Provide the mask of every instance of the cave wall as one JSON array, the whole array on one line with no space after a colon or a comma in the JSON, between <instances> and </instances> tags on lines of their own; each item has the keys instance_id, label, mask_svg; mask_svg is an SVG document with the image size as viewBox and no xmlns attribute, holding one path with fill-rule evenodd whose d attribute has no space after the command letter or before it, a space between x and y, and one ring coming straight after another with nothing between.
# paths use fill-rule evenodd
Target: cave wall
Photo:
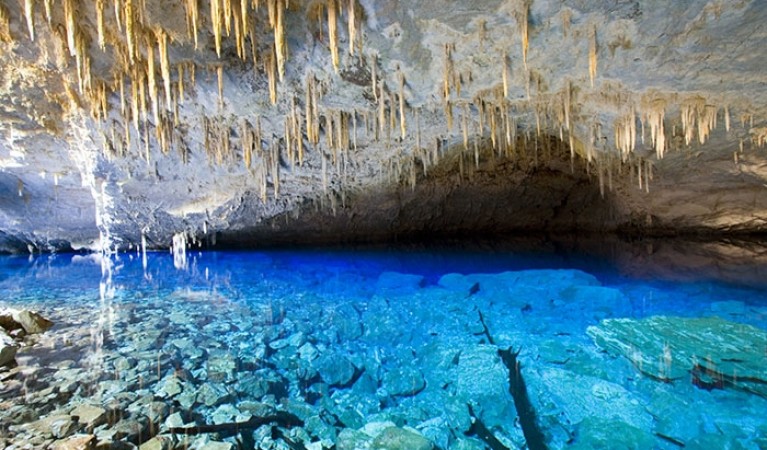
<instances>
[{"instance_id":1,"label":"cave wall","mask_svg":"<svg viewBox=\"0 0 767 450\"><path fill-rule=\"evenodd\" d=\"M209 2L174 3L150 1L131 10L132 34L126 28L127 1L118 0L102 11L102 28L95 1L53 0L50 17L41 1L0 3L0 52L6 60L0 72L0 250L136 247L144 238L150 247L168 247L174 234L184 233L190 241L227 243L312 242L383 239L417 235L591 230L657 234L765 232L767 216L767 162L765 158L767 95L763 73L766 11L758 1L592 2L565 3L552 0L480 0L469 4L440 1L266 1L258 7L246 1L247 27L217 32ZM189 25L191 4L198 6L196 35ZM283 25L270 25L270 15L279 12Z\"/></svg>"}]
</instances>

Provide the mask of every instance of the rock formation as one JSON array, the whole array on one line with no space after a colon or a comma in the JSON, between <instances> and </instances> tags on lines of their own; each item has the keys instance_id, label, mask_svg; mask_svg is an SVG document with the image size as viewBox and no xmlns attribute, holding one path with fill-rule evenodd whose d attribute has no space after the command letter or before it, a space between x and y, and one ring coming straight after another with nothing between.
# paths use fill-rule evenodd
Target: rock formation
<instances>
[{"instance_id":1,"label":"rock formation","mask_svg":"<svg viewBox=\"0 0 767 450\"><path fill-rule=\"evenodd\" d=\"M507 0L386 2L371 0L224 0L168 2L153 0L27 0L0 3L1 104L0 143L0 247L6 251L88 248L168 247L180 232L191 243L249 243L375 239L423 233L496 232L519 230L629 230L647 233L722 232L764 232L767 218L765 143L767 132L763 62L767 11L756 0L704 0L658 5L614 0L567 5L551 0Z\"/></svg>"}]
</instances>

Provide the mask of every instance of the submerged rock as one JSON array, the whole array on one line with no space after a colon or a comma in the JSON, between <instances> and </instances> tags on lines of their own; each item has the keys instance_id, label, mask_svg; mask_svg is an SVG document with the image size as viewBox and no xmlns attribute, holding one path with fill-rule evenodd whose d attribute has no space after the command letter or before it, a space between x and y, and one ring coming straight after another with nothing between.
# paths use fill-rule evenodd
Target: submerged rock
<instances>
[{"instance_id":1,"label":"submerged rock","mask_svg":"<svg viewBox=\"0 0 767 450\"><path fill-rule=\"evenodd\" d=\"M432 443L422 435L414 430L397 427L388 427L379 433L372 442L370 446L370 450L432 450L434 447Z\"/></svg>"},{"instance_id":2,"label":"submerged rock","mask_svg":"<svg viewBox=\"0 0 767 450\"><path fill-rule=\"evenodd\" d=\"M15 360L17 350L17 346L12 338L8 335L2 330L0 330L0 367L10 364Z\"/></svg>"},{"instance_id":3,"label":"submerged rock","mask_svg":"<svg viewBox=\"0 0 767 450\"><path fill-rule=\"evenodd\" d=\"M53 322L32 311L24 310L13 312L13 319L29 334L43 333L53 326Z\"/></svg>"},{"instance_id":4,"label":"submerged rock","mask_svg":"<svg viewBox=\"0 0 767 450\"><path fill-rule=\"evenodd\" d=\"M667 381L692 379L693 384L707 390L732 387L767 397L767 352L767 332L751 326L728 321L716 317L702 318L691 318L656 316L643 319L609 319L587 329L589 335L599 347L609 352L629 359L640 372L655 379Z\"/></svg>"},{"instance_id":5,"label":"submerged rock","mask_svg":"<svg viewBox=\"0 0 767 450\"><path fill-rule=\"evenodd\" d=\"M602 421L612 427L643 430L650 430L653 425L653 418L646 410L641 398L619 385L596 377L582 375L575 372L554 367L527 368L523 364L522 373L526 382L528 394L539 426L550 448L562 448L583 430L580 424L590 419ZM652 445L644 447L629 447L632 448L652 448ZM589 448L585 443L583 448Z\"/></svg>"},{"instance_id":6,"label":"submerged rock","mask_svg":"<svg viewBox=\"0 0 767 450\"><path fill-rule=\"evenodd\" d=\"M95 448L95 436L88 434L78 434L80 435L75 435L68 438L55 441L51 444L50 449L53 450L89 450Z\"/></svg>"}]
</instances>

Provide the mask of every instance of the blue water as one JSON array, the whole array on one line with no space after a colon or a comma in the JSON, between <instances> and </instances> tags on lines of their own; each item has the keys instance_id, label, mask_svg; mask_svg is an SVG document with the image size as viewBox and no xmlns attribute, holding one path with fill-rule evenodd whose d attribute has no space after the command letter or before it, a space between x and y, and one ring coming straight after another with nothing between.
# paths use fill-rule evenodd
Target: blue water
<instances>
[{"instance_id":1,"label":"blue water","mask_svg":"<svg viewBox=\"0 0 767 450\"><path fill-rule=\"evenodd\" d=\"M379 423L411 428L437 448L490 448L486 434L447 413L455 407L484 425L507 448L522 448L525 440L509 390L508 372L496 355L497 348L518 348L534 406L545 409L562 394L534 384L557 374L580 384L606 382L620 390L615 405L625 398L644 406L646 421L617 420L613 439L638 431L633 446L656 448L714 448L722 442L747 448L765 448L767 400L738 389L698 389L686 382L662 383L644 376L629 362L596 347L585 330L607 318L682 317L717 317L767 330L767 286L752 274L765 273L756 261L740 281L736 275L744 267L698 270L674 265L658 271L630 270L642 266L641 260L618 265L604 258L569 252L494 251L485 247L458 250L422 248L237 252L187 252L187 267L177 268L170 253L122 254L104 260L96 255L0 256L0 307L29 308L51 318L57 324L17 356L20 368L28 368L41 390L61 382L50 371L78 368L78 389L52 399L35 401L35 390L24 384L24 402L19 397L22 387L19 377L0 385L1 429L13 440L34 435L21 425L83 403L106 406L121 389L166 404L169 409L157 420L164 422L171 412L180 412L186 425L243 421L252 416L252 401L297 414L303 420L331 415L321 432L307 426L302 445L323 448L361 445L341 431L375 428ZM540 411L538 421L551 448L567 444L586 449L601 444L593 429L612 430L587 402L564 398L559 406L569 423L558 425L550 411ZM148 414L125 403L118 416L143 423L142 433L109 436L138 443L168 428L168 424L145 424ZM258 429L236 434L202 434L183 444L192 447L219 440L244 448L258 448ZM448 274L506 274L480 280L474 292L469 281L464 292L450 292L442 277ZM278 377L288 388L266 393L240 389L247 377ZM621 302L570 294L568 283L598 285ZM687 403L677 419L659 417L657 403L667 403L666 397ZM532 286L506 291L503 282L516 276L533 278ZM209 402L198 392L207 383L230 393ZM159 394L168 379L183 380L184 394ZM463 361L445 369L445 355L457 348ZM349 360L348 368L317 362L324 358ZM89 431L104 439L114 420ZM403 372L415 387L396 393ZM381 448L401 448L378 442L384 438L372 431L367 434ZM321 358L305 355L308 342ZM464 399L476 403L467 414ZM423 278L391 276L391 271ZM327 379L341 377L335 385Z\"/></svg>"}]
</instances>

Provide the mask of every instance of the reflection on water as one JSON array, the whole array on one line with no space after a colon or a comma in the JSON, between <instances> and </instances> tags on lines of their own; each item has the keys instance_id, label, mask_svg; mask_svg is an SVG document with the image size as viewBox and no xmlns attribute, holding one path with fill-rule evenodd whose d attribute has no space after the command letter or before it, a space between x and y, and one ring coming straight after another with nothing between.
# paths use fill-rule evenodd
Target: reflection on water
<instances>
[{"instance_id":1,"label":"reflection on water","mask_svg":"<svg viewBox=\"0 0 767 450\"><path fill-rule=\"evenodd\" d=\"M290 448L479 449L563 447L590 448L722 448L733 443L749 449L767 446L767 295L763 246L663 241L633 245L609 241L521 242L440 249L431 248L240 252L192 252L46 256L34 258L0 257L0 307L36 310L56 323L50 331L26 336L16 358L18 365L0 370L0 446L27 444L40 449L58 440L91 439L106 448L135 445L151 440L161 448Z\"/></svg>"}]
</instances>

